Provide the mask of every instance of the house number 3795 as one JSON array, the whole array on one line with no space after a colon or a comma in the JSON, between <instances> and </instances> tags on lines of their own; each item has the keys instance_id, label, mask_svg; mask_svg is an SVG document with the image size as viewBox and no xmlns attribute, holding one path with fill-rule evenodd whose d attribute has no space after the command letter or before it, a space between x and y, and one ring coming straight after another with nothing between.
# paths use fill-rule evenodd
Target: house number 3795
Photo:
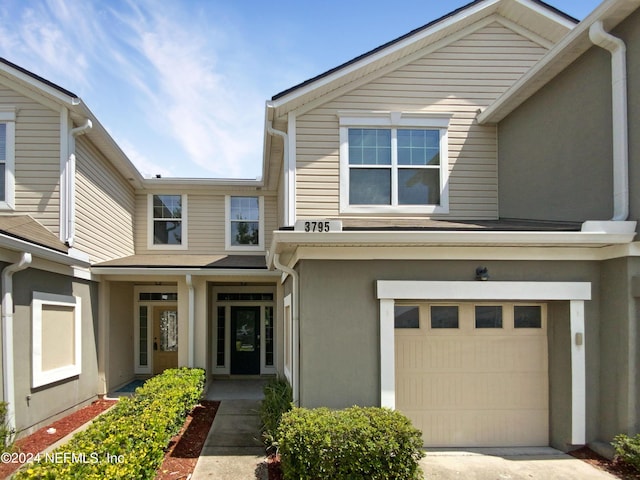
<instances>
[{"instance_id":1,"label":"house number 3795","mask_svg":"<svg viewBox=\"0 0 640 480\"><path fill-rule=\"evenodd\" d=\"M340 231L342 230L342 222L337 220L325 220L307 219L299 220L295 223L294 230L297 231L309 233L320 233Z\"/></svg>"}]
</instances>

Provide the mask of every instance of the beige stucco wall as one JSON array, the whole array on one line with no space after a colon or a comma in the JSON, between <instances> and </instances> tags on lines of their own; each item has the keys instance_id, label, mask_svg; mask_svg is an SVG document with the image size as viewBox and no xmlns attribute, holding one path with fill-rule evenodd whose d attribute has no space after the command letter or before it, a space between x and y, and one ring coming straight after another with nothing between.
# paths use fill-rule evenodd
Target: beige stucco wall
<instances>
[{"instance_id":1,"label":"beige stucco wall","mask_svg":"<svg viewBox=\"0 0 640 480\"><path fill-rule=\"evenodd\" d=\"M353 405L380 405L380 365L379 310L375 292L375 280L473 280L478 262L462 261L318 261L304 260L297 265L301 278L300 357L300 389L301 405L307 407L327 406L337 408ZM587 438L591 441L600 438L599 414L600 394L600 277L599 264L591 262L515 262L483 262L490 270L491 281L584 281L592 283L592 299L585 304L585 330L587 386ZM551 427L550 440L554 446L567 450L571 432L570 418L571 382L569 311L567 301L549 304L549 329L550 423Z\"/></svg>"},{"instance_id":2,"label":"beige stucco wall","mask_svg":"<svg viewBox=\"0 0 640 480\"><path fill-rule=\"evenodd\" d=\"M107 372L108 390L111 391L129 381L134 377L134 317L133 288L132 284L123 282L103 282L108 284L110 300L110 308L108 322L108 355Z\"/></svg>"},{"instance_id":3,"label":"beige stucco wall","mask_svg":"<svg viewBox=\"0 0 640 480\"><path fill-rule=\"evenodd\" d=\"M15 306L14 327L15 397L16 425L22 436L29 433L55 418L95 399L98 392L98 378L97 359L98 337L97 284L61 275L30 268L14 275L14 300ZM31 302L33 291L81 297L82 307L82 340L81 375L37 388L31 388L32 322Z\"/></svg>"}]
</instances>

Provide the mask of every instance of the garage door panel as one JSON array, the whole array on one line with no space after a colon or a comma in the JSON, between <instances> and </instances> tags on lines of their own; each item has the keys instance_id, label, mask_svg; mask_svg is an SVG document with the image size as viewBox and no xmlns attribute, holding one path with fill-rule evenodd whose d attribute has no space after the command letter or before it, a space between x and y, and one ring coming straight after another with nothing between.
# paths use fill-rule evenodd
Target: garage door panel
<instances>
[{"instance_id":1,"label":"garage door panel","mask_svg":"<svg viewBox=\"0 0 640 480\"><path fill-rule=\"evenodd\" d=\"M421 307L421 328L396 330L395 340L396 382L396 408L406 414L413 423L423 431L423 438L426 446L533 446L548 445L548 366L546 321L542 321L540 328L516 329L513 320L513 304L504 304L504 328L474 329L473 304L461 304L460 329L432 330L423 316L430 310L428 305Z\"/></svg>"},{"instance_id":2,"label":"garage door panel","mask_svg":"<svg viewBox=\"0 0 640 480\"><path fill-rule=\"evenodd\" d=\"M423 433L423 439L425 447L498 447L507 445L512 446L548 446L548 414L546 410L532 410L508 412L500 411L468 411L452 410L427 413L422 411L403 412L410 417L416 427L421 429Z\"/></svg>"}]
</instances>

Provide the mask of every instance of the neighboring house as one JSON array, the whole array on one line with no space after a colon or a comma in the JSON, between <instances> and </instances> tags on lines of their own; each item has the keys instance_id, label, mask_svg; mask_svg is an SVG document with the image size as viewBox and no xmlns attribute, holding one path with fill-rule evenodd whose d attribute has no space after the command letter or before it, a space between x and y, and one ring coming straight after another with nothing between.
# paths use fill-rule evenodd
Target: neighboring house
<instances>
[{"instance_id":1,"label":"neighboring house","mask_svg":"<svg viewBox=\"0 0 640 480\"><path fill-rule=\"evenodd\" d=\"M267 264L289 274L284 283L284 372L293 384L295 400L303 406L381 405L401 410L421 429L426 446L515 446L552 445L565 451L575 445L610 441L614 433L638 431L636 310L637 268L634 258L637 213L630 220L613 211L611 115L608 101L612 92L607 53L588 42L589 24L601 18L607 30L620 25L620 33L637 43L637 1L608 0L579 26L541 1L479 1L346 64L275 96L266 108L272 130L284 131L283 225L296 227L274 232ZM631 95L628 106L637 111L637 99ZM540 93L532 95L545 82L551 81ZM637 54L629 67L637 70ZM550 81L575 59L575 64Z\"/></svg>"},{"instance_id":2,"label":"neighboring house","mask_svg":"<svg viewBox=\"0 0 640 480\"><path fill-rule=\"evenodd\" d=\"M276 95L266 106L263 174L260 180L143 178L77 96L5 60L0 61L0 155L5 189L0 191L0 252L3 256L2 350L3 400L10 403L12 423L24 434L133 380L175 366L203 367L210 377L284 375L293 385L295 403L304 406L378 405L400 409L422 430L426 446L501 446L552 445L563 450L637 430L635 295L640 295L634 241L640 193L631 192L630 221L620 213L619 174L612 175L612 139L608 53L588 43L588 30L598 19L637 50L638 0L608 0L580 24L540 0L478 0L330 71ZM639 122L635 93L628 101L631 125ZM638 63L632 60L629 80L637 83ZM631 155L630 176L638 174Z\"/></svg>"}]
</instances>

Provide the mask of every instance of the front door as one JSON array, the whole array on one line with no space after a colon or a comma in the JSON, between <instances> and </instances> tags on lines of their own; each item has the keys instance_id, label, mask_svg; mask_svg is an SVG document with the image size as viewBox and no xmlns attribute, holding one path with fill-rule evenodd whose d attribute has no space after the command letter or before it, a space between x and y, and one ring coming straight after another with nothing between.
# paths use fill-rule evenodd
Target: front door
<instances>
[{"instance_id":1,"label":"front door","mask_svg":"<svg viewBox=\"0 0 640 480\"><path fill-rule=\"evenodd\" d=\"M158 374L169 368L177 368L178 364L178 328L177 307L174 305L153 306L153 373Z\"/></svg>"},{"instance_id":2,"label":"front door","mask_svg":"<svg viewBox=\"0 0 640 480\"><path fill-rule=\"evenodd\" d=\"M260 374L260 306L231 306L231 374Z\"/></svg>"}]
</instances>

